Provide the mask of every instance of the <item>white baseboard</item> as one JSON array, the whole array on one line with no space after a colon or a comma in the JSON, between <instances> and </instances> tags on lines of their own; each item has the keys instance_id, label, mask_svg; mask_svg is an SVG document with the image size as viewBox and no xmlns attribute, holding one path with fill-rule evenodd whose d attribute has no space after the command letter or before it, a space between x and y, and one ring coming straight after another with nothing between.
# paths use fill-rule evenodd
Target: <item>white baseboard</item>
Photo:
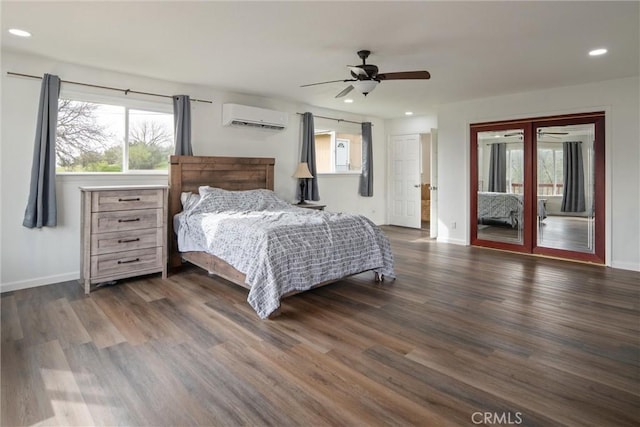
<instances>
[{"instance_id":1,"label":"white baseboard","mask_svg":"<svg viewBox=\"0 0 640 427\"><path fill-rule=\"evenodd\" d=\"M18 281L4 283L0 283L0 292L8 292L23 289L47 285L79 279L80 275L79 271L68 273L55 275L36 278Z\"/></svg>"},{"instance_id":2,"label":"white baseboard","mask_svg":"<svg viewBox=\"0 0 640 427\"><path fill-rule=\"evenodd\" d=\"M635 263L627 262L612 261L611 266L613 268L628 270L633 271L640 271L640 264Z\"/></svg>"},{"instance_id":3,"label":"white baseboard","mask_svg":"<svg viewBox=\"0 0 640 427\"><path fill-rule=\"evenodd\" d=\"M465 246L468 246L467 242L463 239L446 238L438 236L436 240L438 242L447 243Z\"/></svg>"}]
</instances>

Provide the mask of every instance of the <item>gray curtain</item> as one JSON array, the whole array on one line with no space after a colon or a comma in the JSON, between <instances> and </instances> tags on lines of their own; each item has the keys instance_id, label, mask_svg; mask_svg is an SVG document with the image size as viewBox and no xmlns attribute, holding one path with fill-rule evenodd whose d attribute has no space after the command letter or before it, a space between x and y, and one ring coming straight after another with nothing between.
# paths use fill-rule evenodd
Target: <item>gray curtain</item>
<instances>
[{"instance_id":1,"label":"gray curtain","mask_svg":"<svg viewBox=\"0 0 640 427\"><path fill-rule=\"evenodd\" d=\"M373 197L373 161L372 138L372 125L369 121L362 123L362 171L360 176L359 191L359 195L366 197Z\"/></svg>"},{"instance_id":2,"label":"gray curtain","mask_svg":"<svg viewBox=\"0 0 640 427\"><path fill-rule=\"evenodd\" d=\"M302 137L301 162L307 162L308 164L309 170L314 177L306 179L304 200L320 201L318 186L316 162L315 143L314 120L312 113L307 112L302 115ZM296 194L298 199L300 199L300 188L298 187Z\"/></svg>"},{"instance_id":3,"label":"gray curtain","mask_svg":"<svg viewBox=\"0 0 640 427\"><path fill-rule=\"evenodd\" d=\"M561 212L581 212L585 211L585 194L584 171L581 141L565 141L563 144L563 175L564 179L563 186L563 196L561 206Z\"/></svg>"},{"instance_id":4,"label":"gray curtain","mask_svg":"<svg viewBox=\"0 0 640 427\"><path fill-rule=\"evenodd\" d=\"M175 136L175 155L186 155L191 156L193 155L191 143L191 128L190 105L190 98L186 95L177 95L173 97L173 101Z\"/></svg>"},{"instance_id":5,"label":"gray curtain","mask_svg":"<svg viewBox=\"0 0 640 427\"><path fill-rule=\"evenodd\" d=\"M58 99L60 88L60 79L57 75L44 74L42 81L36 129L31 175L29 196L23 222L24 226L30 228L55 227L57 223L56 190L56 154L55 150L58 109Z\"/></svg>"},{"instance_id":6,"label":"gray curtain","mask_svg":"<svg viewBox=\"0 0 640 427\"><path fill-rule=\"evenodd\" d=\"M491 145L489 172L488 192L506 192L506 143L495 143Z\"/></svg>"}]
</instances>

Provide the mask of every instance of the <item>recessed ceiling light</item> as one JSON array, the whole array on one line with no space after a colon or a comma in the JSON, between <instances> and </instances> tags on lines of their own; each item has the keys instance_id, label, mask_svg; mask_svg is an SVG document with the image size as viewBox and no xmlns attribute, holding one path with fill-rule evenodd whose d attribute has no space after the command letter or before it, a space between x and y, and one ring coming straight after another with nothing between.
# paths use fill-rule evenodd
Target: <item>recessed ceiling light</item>
<instances>
[{"instance_id":1,"label":"recessed ceiling light","mask_svg":"<svg viewBox=\"0 0 640 427\"><path fill-rule=\"evenodd\" d=\"M590 51L589 54L591 56L597 56L602 55L607 53L607 49L601 48L597 49L595 49Z\"/></svg>"},{"instance_id":2,"label":"recessed ceiling light","mask_svg":"<svg viewBox=\"0 0 640 427\"><path fill-rule=\"evenodd\" d=\"M9 29L8 32L13 35L21 37L31 37L31 33L30 33L27 31L19 29Z\"/></svg>"},{"instance_id":3,"label":"recessed ceiling light","mask_svg":"<svg viewBox=\"0 0 640 427\"><path fill-rule=\"evenodd\" d=\"M404 115L410 116L414 114L413 112L409 111L408 111L404 113L406 114Z\"/></svg>"},{"instance_id":4,"label":"recessed ceiling light","mask_svg":"<svg viewBox=\"0 0 640 427\"><path fill-rule=\"evenodd\" d=\"M345 98L344 103L352 103L354 102L353 99L346 99Z\"/></svg>"}]
</instances>

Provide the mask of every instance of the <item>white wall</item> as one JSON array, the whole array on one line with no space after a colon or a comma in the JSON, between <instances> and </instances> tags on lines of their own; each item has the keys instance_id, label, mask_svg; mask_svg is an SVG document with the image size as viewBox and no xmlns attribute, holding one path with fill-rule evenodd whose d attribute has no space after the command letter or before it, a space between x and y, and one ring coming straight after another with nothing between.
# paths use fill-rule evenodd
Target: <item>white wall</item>
<instances>
[{"instance_id":1,"label":"white wall","mask_svg":"<svg viewBox=\"0 0 640 427\"><path fill-rule=\"evenodd\" d=\"M509 119L548 116L553 115L597 111L605 111L606 115L606 261L609 266L640 271L640 131L638 123L640 115L639 97L640 89L639 77L610 81L474 100L441 106L438 113L439 181L439 240L462 244L470 244L469 231L469 124ZM451 226L454 222L458 225L455 229Z\"/></svg>"},{"instance_id":2,"label":"white wall","mask_svg":"<svg viewBox=\"0 0 640 427\"><path fill-rule=\"evenodd\" d=\"M0 205L2 209L0 220L0 292L79 278L80 204L79 186L109 184L167 184L167 175L91 175L59 176L57 180L59 225L55 228L27 229L21 225L27 200L40 84L39 80L6 76L7 71L36 75L47 73L59 75L62 79L164 94L188 94L194 98L214 100L213 104L192 103L192 141L194 153L200 155L276 157L275 192L291 202L295 199L296 180L291 177L299 160L301 135L300 118L296 113L308 111L325 116L357 121L371 121L373 126L375 180L373 198L365 198L358 195L358 176L342 176L320 177L321 202L330 210L365 214L377 224L383 223L386 213L384 197L386 169L383 155L385 148L384 122L380 119L314 108L284 101L227 92L214 88L187 85L68 64L49 59L2 51L1 103L2 125L0 149ZM225 127L221 125L222 103L231 102L289 112L290 125L285 131L272 131L250 128Z\"/></svg>"}]
</instances>

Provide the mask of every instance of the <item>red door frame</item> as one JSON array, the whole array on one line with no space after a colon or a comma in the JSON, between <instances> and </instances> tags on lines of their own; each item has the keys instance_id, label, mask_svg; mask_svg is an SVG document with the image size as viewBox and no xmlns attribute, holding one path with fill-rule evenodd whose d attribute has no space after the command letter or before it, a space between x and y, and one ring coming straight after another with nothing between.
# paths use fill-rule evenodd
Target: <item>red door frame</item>
<instances>
[{"instance_id":1,"label":"red door frame","mask_svg":"<svg viewBox=\"0 0 640 427\"><path fill-rule=\"evenodd\" d=\"M471 245L534 254L602 264L605 262L605 112L593 112L577 114L486 123L470 124L470 220ZM536 217L537 199L537 165L537 152L534 137L538 128L542 127L593 123L595 127L594 156L594 171L595 177L594 192L595 224L594 254L537 246L537 228L534 223ZM477 202L478 180L477 136L479 132L509 130L515 128L524 129L523 143L524 147L524 215L523 244L517 244L478 239L477 234Z\"/></svg>"}]
</instances>

